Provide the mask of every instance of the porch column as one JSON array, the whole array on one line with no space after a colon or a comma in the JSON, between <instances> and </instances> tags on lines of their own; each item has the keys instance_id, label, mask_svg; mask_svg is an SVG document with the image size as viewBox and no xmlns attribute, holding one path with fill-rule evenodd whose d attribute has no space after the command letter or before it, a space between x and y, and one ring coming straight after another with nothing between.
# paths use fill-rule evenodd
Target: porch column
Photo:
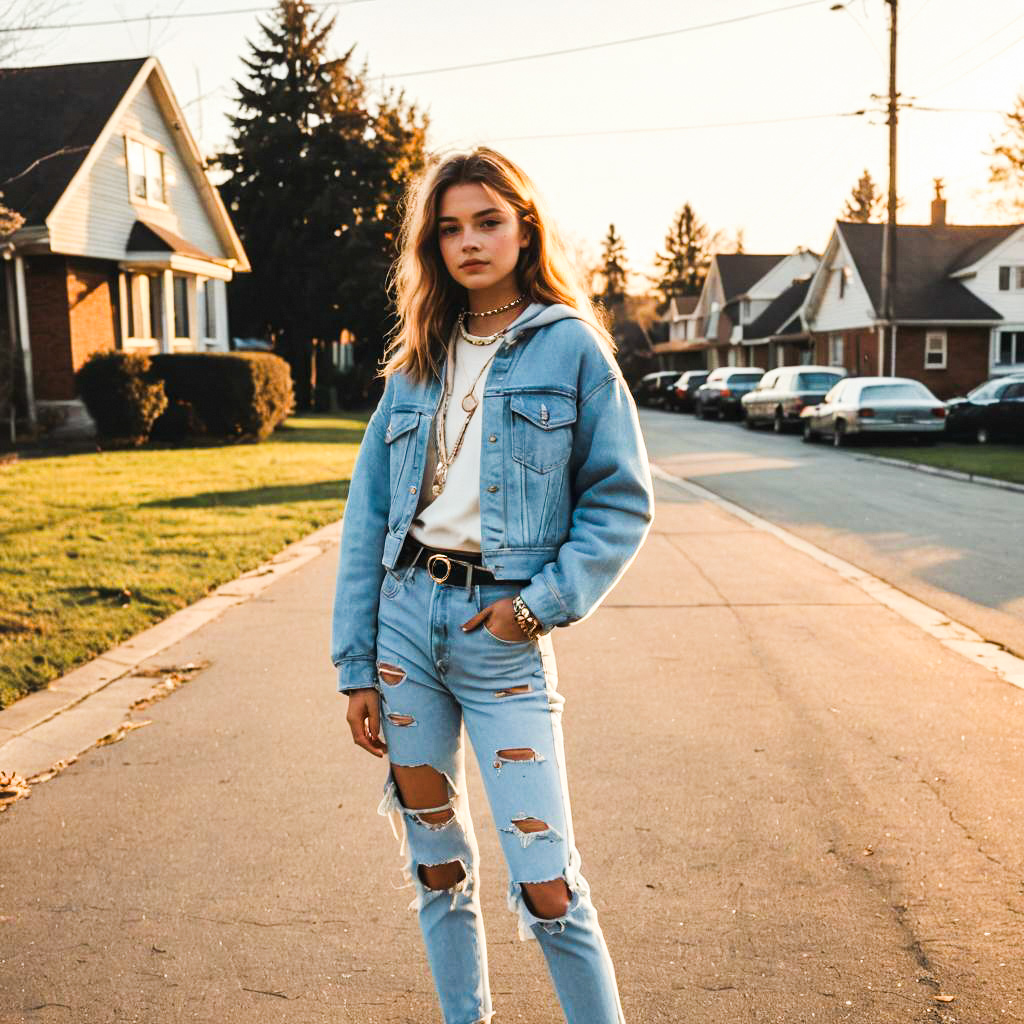
<instances>
[{"instance_id":1,"label":"porch column","mask_svg":"<svg viewBox=\"0 0 1024 1024\"><path fill-rule=\"evenodd\" d=\"M166 269L162 273L162 308L161 312L162 326L161 352L169 353L173 351L174 328L175 330L174 316L173 271Z\"/></svg>"},{"instance_id":2,"label":"porch column","mask_svg":"<svg viewBox=\"0 0 1024 1024\"><path fill-rule=\"evenodd\" d=\"M120 346L123 351L125 348L125 341L128 336L128 303L131 299L129 290L127 286L126 276L123 271L118 273L119 331L120 329Z\"/></svg>"},{"instance_id":3,"label":"porch column","mask_svg":"<svg viewBox=\"0 0 1024 1024\"><path fill-rule=\"evenodd\" d=\"M21 345L25 383L26 404L30 427L35 430L37 422L29 328L28 310L24 270L24 261L22 256L16 255L14 269L19 340Z\"/></svg>"}]
</instances>

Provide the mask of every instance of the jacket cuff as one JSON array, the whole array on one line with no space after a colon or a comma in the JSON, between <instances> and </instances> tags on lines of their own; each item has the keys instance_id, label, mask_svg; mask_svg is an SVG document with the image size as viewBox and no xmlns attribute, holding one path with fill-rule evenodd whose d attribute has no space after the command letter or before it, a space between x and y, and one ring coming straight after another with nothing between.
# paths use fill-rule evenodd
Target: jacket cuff
<instances>
[{"instance_id":1,"label":"jacket cuff","mask_svg":"<svg viewBox=\"0 0 1024 1024\"><path fill-rule=\"evenodd\" d=\"M520 596L530 611L540 623L544 632L556 626L567 624L570 617L560 598L554 593L543 578L535 578L532 582L520 591Z\"/></svg>"},{"instance_id":2,"label":"jacket cuff","mask_svg":"<svg viewBox=\"0 0 1024 1024\"><path fill-rule=\"evenodd\" d=\"M369 657L357 657L343 660L338 666L339 676L337 689L340 693L358 689L376 688L377 678L375 658Z\"/></svg>"}]
</instances>

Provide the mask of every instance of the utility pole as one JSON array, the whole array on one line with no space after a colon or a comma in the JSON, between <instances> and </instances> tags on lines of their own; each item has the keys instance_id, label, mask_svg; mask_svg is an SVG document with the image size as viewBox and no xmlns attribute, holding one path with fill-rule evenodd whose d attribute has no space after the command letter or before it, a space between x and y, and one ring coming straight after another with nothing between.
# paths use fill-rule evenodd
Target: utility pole
<instances>
[{"instance_id":1,"label":"utility pole","mask_svg":"<svg viewBox=\"0 0 1024 1024\"><path fill-rule=\"evenodd\" d=\"M883 229L883 248L881 266L881 316L889 334L891 372L895 375L895 347L896 337L894 292L896 279L897 175L897 132L899 101L896 83L897 39L897 0L885 0L890 8L890 49L888 115L889 137L889 175L887 220ZM883 373L881 365L878 372Z\"/></svg>"}]
</instances>

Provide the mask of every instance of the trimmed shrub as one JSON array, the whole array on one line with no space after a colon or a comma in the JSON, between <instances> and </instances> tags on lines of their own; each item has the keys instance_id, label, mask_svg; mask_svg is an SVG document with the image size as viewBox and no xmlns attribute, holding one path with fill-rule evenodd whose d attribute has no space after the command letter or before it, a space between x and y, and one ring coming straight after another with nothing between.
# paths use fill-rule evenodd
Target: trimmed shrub
<instances>
[{"instance_id":1,"label":"trimmed shrub","mask_svg":"<svg viewBox=\"0 0 1024 1024\"><path fill-rule=\"evenodd\" d=\"M154 422L168 405L162 381L151 379L151 360L146 354L112 351L95 353L75 374L76 389L97 427L98 433L104 438L128 438L135 444L145 443Z\"/></svg>"},{"instance_id":2,"label":"trimmed shrub","mask_svg":"<svg viewBox=\"0 0 1024 1024\"><path fill-rule=\"evenodd\" d=\"M170 404L166 422L158 421L153 432L169 439L199 433L218 438L267 437L294 409L294 392L288 363L274 354L258 352L230 353L181 353L157 355L152 358L152 374L161 380Z\"/></svg>"}]
</instances>

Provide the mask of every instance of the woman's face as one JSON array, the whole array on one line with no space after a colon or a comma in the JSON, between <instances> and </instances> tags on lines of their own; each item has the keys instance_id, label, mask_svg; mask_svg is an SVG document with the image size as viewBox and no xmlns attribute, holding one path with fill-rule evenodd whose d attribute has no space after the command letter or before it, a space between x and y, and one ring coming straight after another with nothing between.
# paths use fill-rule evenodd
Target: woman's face
<instances>
[{"instance_id":1,"label":"woman's face","mask_svg":"<svg viewBox=\"0 0 1024 1024\"><path fill-rule=\"evenodd\" d=\"M440 251L448 272L457 283L472 291L492 290L497 294L507 291L514 294L518 289L515 272L520 252L528 243L528 238L516 213L507 203L476 182L451 185L442 195L438 223Z\"/></svg>"}]
</instances>

